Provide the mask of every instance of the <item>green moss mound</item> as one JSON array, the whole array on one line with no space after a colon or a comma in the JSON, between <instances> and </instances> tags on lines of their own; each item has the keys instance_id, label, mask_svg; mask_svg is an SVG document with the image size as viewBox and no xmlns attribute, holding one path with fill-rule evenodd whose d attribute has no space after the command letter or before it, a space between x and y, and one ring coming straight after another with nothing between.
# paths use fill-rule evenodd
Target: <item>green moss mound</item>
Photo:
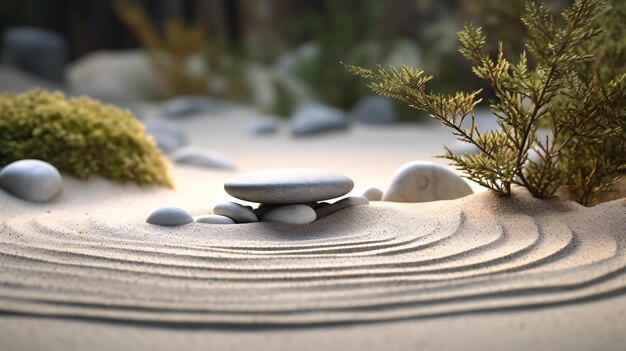
<instances>
[{"instance_id":1,"label":"green moss mound","mask_svg":"<svg viewBox=\"0 0 626 351\"><path fill-rule=\"evenodd\" d=\"M51 93L41 90L34 90L21 94L0 94L0 167L17 160L29 158L44 160L54 165L61 171L82 179L97 175L119 182L135 182L141 184L172 186L172 181L168 173L167 162L151 137L146 133L142 124L130 113L86 97L67 98L60 92Z\"/></svg>"}]
</instances>

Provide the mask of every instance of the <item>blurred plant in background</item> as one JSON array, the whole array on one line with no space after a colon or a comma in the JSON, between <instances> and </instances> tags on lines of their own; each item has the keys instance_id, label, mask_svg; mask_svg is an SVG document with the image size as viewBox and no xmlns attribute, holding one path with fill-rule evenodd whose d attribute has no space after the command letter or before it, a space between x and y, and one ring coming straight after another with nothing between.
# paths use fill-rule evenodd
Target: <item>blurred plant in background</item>
<instances>
[{"instance_id":1,"label":"blurred plant in background","mask_svg":"<svg viewBox=\"0 0 626 351\"><path fill-rule=\"evenodd\" d=\"M179 19L171 19L164 25L163 36L159 33L143 9L135 3L126 1L114 1L114 7L121 20L130 28L147 51L149 60L174 95L202 94L207 92L207 72L204 61L203 56L207 43L207 39L202 28L197 25L189 26Z\"/></svg>"}]
</instances>

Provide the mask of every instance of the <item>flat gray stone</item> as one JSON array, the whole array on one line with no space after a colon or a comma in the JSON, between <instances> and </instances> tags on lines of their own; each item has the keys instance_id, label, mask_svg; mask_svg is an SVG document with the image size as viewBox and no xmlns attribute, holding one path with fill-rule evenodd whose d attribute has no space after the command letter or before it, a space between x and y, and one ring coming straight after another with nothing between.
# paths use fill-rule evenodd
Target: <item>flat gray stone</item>
<instances>
[{"instance_id":1,"label":"flat gray stone","mask_svg":"<svg viewBox=\"0 0 626 351\"><path fill-rule=\"evenodd\" d=\"M235 222L230 218L225 216L212 214L207 214L209 215L204 215L197 218L196 218L195 222L197 223L210 224L234 224Z\"/></svg>"},{"instance_id":2,"label":"flat gray stone","mask_svg":"<svg viewBox=\"0 0 626 351\"><path fill-rule=\"evenodd\" d=\"M316 212L311 207L301 204L293 204L289 205L283 205L274 208L265 213L261 219L262 222L269 222L293 224L305 224L310 223L316 220Z\"/></svg>"},{"instance_id":3,"label":"flat gray stone","mask_svg":"<svg viewBox=\"0 0 626 351\"><path fill-rule=\"evenodd\" d=\"M214 214L224 216L232 219L236 223L249 223L258 222L258 218L251 209L247 207L233 202L229 202L216 205L213 210Z\"/></svg>"},{"instance_id":4,"label":"flat gray stone","mask_svg":"<svg viewBox=\"0 0 626 351\"><path fill-rule=\"evenodd\" d=\"M367 198L359 196L355 196L353 197L348 197L340 200L334 203L325 205L320 207L315 210L317 218L320 219L350 207L362 205L368 205L369 201Z\"/></svg>"},{"instance_id":5,"label":"flat gray stone","mask_svg":"<svg viewBox=\"0 0 626 351\"><path fill-rule=\"evenodd\" d=\"M397 115L394 104L390 99L380 96L370 96L362 99L354 106L351 112L352 118L361 123L376 125L385 125L394 123L397 119Z\"/></svg>"},{"instance_id":6,"label":"flat gray stone","mask_svg":"<svg viewBox=\"0 0 626 351\"><path fill-rule=\"evenodd\" d=\"M58 170L52 165L43 161L31 159L26 159L13 162L5 166L0 172L0 188L13 195L23 200L34 202L47 202L51 200L62 191L62 178Z\"/></svg>"},{"instance_id":7,"label":"flat gray stone","mask_svg":"<svg viewBox=\"0 0 626 351\"><path fill-rule=\"evenodd\" d=\"M182 117L196 114L209 113L213 113L218 111L221 109L221 105L217 100L200 96L181 96L172 99L165 103L163 110L164 114L169 117Z\"/></svg>"},{"instance_id":8,"label":"flat gray stone","mask_svg":"<svg viewBox=\"0 0 626 351\"><path fill-rule=\"evenodd\" d=\"M196 146L186 146L173 151L170 155L170 159L174 162L178 164L190 165L204 168L224 170L234 170L235 168L234 164L223 154L216 151Z\"/></svg>"},{"instance_id":9,"label":"flat gray stone","mask_svg":"<svg viewBox=\"0 0 626 351\"><path fill-rule=\"evenodd\" d=\"M152 212L146 221L148 223L163 226L179 226L195 222L194 221L193 218L188 211L185 210L178 207L169 206L160 208Z\"/></svg>"},{"instance_id":10,"label":"flat gray stone","mask_svg":"<svg viewBox=\"0 0 626 351\"><path fill-rule=\"evenodd\" d=\"M303 136L330 132L335 131L345 130L350 126L345 112L336 108L319 104L306 104L298 109L291 118L291 131L294 136Z\"/></svg>"},{"instance_id":11,"label":"flat gray stone","mask_svg":"<svg viewBox=\"0 0 626 351\"><path fill-rule=\"evenodd\" d=\"M278 121L274 118L269 117L265 117L251 123L247 130L247 135L258 136L271 135L276 133L278 129L279 125Z\"/></svg>"},{"instance_id":12,"label":"flat gray stone","mask_svg":"<svg viewBox=\"0 0 626 351\"><path fill-rule=\"evenodd\" d=\"M153 137L157 145L164 153L168 154L187 145L187 137L183 129L178 124L170 122L152 119L145 122L145 131Z\"/></svg>"},{"instance_id":13,"label":"flat gray stone","mask_svg":"<svg viewBox=\"0 0 626 351\"><path fill-rule=\"evenodd\" d=\"M369 200L370 201L381 201L383 196L383 191L375 187L372 187L363 192L362 196Z\"/></svg>"},{"instance_id":14,"label":"flat gray stone","mask_svg":"<svg viewBox=\"0 0 626 351\"><path fill-rule=\"evenodd\" d=\"M400 202L422 202L457 199L472 194L473 192L469 185L459 176L450 170L440 165L431 162L421 161L413 161L405 164L398 169L394 175L390 186L383 196L383 201Z\"/></svg>"},{"instance_id":15,"label":"flat gray stone","mask_svg":"<svg viewBox=\"0 0 626 351\"><path fill-rule=\"evenodd\" d=\"M271 204L288 204L313 202L335 198L346 194L352 190L354 184L351 179L341 174L313 169L279 169L251 172L238 175L227 180L224 186L227 193L239 199L253 202Z\"/></svg>"}]
</instances>

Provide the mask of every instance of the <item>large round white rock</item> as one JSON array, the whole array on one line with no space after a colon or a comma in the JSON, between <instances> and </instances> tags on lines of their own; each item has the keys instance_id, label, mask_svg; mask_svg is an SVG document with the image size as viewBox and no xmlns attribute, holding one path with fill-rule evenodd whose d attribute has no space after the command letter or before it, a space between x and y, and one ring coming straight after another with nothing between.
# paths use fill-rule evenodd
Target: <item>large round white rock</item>
<instances>
[{"instance_id":1,"label":"large round white rock","mask_svg":"<svg viewBox=\"0 0 626 351\"><path fill-rule=\"evenodd\" d=\"M239 199L253 202L269 204L287 204L312 202L340 197L351 191L355 185L351 179L341 174L312 169L281 169L277 170L257 171L235 176L226 181L224 187L227 193Z\"/></svg>"},{"instance_id":2,"label":"large round white rock","mask_svg":"<svg viewBox=\"0 0 626 351\"><path fill-rule=\"evenodd\" d=\"M389 188L384 194L382 201L399 202L423 202L445 200L449 200L463 197L473 193L469 185L460 177L449 169L431 162L421 161L415 161L404 164L396 172Z\"/></svg>"},{"instance_id":3,"label":"large round white rock","mask_svg":"<svg viewBox=\"0 0 626 351\"><path fill-rule=\"evenodd\" d=\"M285 205L279 206L271 210L264 214L261 220L263 222L269 222L293 224L306 224L315 221L317 217L315 210L306 205L300 204L293 204L291 205Z\"/></svg>"},{"instance_id":4,"label":"large round white rock","mask_svg":"<svg viewBox=\"0 0 626 351\"><path fill-rule=\"evenodd\" d=\"M0 188L13 195L21 199L32 202L47 202L61 192L62 188L62 178L58 170L52 165L43 161L31 159L26 159L13 162L4 167L0 172Z\"/></svg>"}]
</instances>

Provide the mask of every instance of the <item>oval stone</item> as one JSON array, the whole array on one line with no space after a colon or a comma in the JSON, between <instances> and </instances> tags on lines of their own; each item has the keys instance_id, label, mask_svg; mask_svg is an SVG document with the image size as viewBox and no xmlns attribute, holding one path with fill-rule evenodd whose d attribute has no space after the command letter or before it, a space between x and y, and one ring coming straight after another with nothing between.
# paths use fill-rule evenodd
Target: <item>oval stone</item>
<instances>
[{"instance_id":1,"label":"oval stone","mask_svg":"<svg viewBox=\"0 0 626 351\"><path fill-rule=\"evenodd\" d=\"M225 216L220 215L208 214L209 215L204 215L197 218L196 218L195 222L197 223L210 224L232 224L236 223L230 218Z\"/></svg>"},{"instance_id":2,"label":"oval stone","mask_svg":"<svg viewBox=\"0 0 626 351\"><path fill-rule=\"evenodd\" d=\"M239 199L253 202L271 204L282 204L305 203L335 198L346 194L353 189L354 184L351 179L341 174L313 169L280 169L251 172L235 176L226 181L224 187L227 193Z\"/></svg>"},{"instance_id":3,"label":"oval stone","mask_svg":"<svg viewBox=\"0 0 626 351\"><path fill-rule=\"evenodd\" d=\"M230 202L216 205L213 210L214 214L223 216L227 217L231 219L237 223L249 223L258 222L258 217L253 213L251 209L245 206L235 203Z\"/></svg>"},{"instance_id":4,"label":"oval stone","mask_svg":"<svg viewBox=\"0 0 626 351\"><path fill-rule=\"evenodd\" d=\"M315 209L317 219L320 219L350 207L362 205L368 205L370 201L366 198L361 196L352 196L340 200L334 203L325 205Z\"/></svg>"},{"instance_id":5,"label":"oval stone","mask_svg":"<svg viewBox=\"0 0 626 351\"><path fill-rule=\"evenodd\" d=\"M462 178L452 171L440 165L431 162L423 161L413 161L405 164L396 171L389 188L384 194L382 201L399 202L423 202L445 200L449 200L463 197L473 193L472 189Z\"/></svg>"},{"instance_id":6,"label":"oval stone","mask_svg":"<svg viewBox=\"0 0 626 351\"><path fill-rule=\"evenodd\" d=\"M32 159L26 159L13 162L4 167L0 172L0 187L12 195L24 200L32 202L45 202L49 201L62 191L62 178L58 170L52 165L44 161Z\"/></svg>"},{"instance_id":7,"label":"oval stone","mask_svg":"<svg viewBox=\"0 0 626 351\"><path fill-rule=\"evenodd\" d=\"M293 224L306 224L315 221L317 217L315 210L308 206L300 204L294 204L290 205L285 205L279 206L265 213L262 218L262 222L269 222Z\"/></svg>"},{"instance_id":8,"label":"oval stone","mask_svg":"<svg viewBox=\"0 0 626 351\"><path fill-rule=\"evenodd\" d=\"M153 211L147 219L146 222L152 224L163 226L178 226L188 224L194 221L192 216L186 210L176 207L170 206L172 207L163 207Z\"/></svg>"}]
</instances>

